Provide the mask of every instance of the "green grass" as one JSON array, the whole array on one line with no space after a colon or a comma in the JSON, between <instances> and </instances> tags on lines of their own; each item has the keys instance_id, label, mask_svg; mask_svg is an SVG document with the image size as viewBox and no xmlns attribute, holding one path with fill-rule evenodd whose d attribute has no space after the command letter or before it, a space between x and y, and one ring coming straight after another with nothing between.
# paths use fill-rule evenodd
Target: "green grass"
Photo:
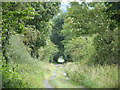
<instances>
[{"instance_id":1,"label":"green grass","mask_svg":"<svg viewBox=\"0 0 120 90\"><path fill-rule=\"evenodd\" d=\"M29 64L19 64L18 68L18 72L19 72L22 79L22 81L26 82L27 85L26 88L30 87L28 88L44 88L45 86L43 84L43 80L49 78L52 74L53 69L54 71L54 66L44 62L39 61L35 61L34 59L33 63ZM47 68L46 66L47 64Z\"/></svg>"},{"instance_id":2,"label":"green grass","mask_svg":"<svg viewBox=\"0 0 120 90\"><path fill-rule=\"evenodd\" d=\"M50 84L56 88L76 88L81 86L77 83L71 80L66 80L66 76L63 75L64 68L60 66L59 65L59 70L58 68L56 72L57 76L53 79L49 80Z\"/></svg>"},{"instance_id":3,"label":"green grass","mask_svg":"<svg viewBox=\"0 0 120 90\"><path fill-rule=\"evenodd\" d=\"M22 37L19 35L15 35L11 36L11 37L9 41L11 43L8 45L6 51L7 49L7 55L9 59L9 66L8 64L6 68L6 66L2 68L3 75L2 76L2 81L5 86L3 87L8 88L44 88L45 86L43 84L43 80L49 78L53 73L54 68L55 68L53 64L49 64L48 62L44 62L38 59L32 58L28 52L29 47L25 46L22 41Z\"/></svg>"},{"instance_id":4,"label":"green grass","mask_svg":"<svg viewBox=\"0 0 120 90\"><path fill-rule=\"evenodd\" d=\"M6 88L45 88L44 83L43 85L43 80L49 78L51 76L52 76L54 68L54 65L49 64L49 63L36 60L35 60L31 61L31 63L29 62L30 63L18 64L17 66L14 71L14 72L9 70L11 70L11 66L10 69L8 66L7 70L3 68L4 69L3 72L3 83L6 83Z\"/></svg>"},{"instance_id":5,"label":"green grass","mask_svg":"<svg viewBox=\"0 0 120 90\"><path fill-rule=\"evenodd\" d=\"M70 63L72 64L67 64L65 68L66 72L71 79L72 80L88 88L117 88L118 86L118 66L116 65L109 65L99 66L101 65L97 66L92 66L82 65L78 64L78 65L74 63Z\"/></svg>"},{"instance_id":6,"label":"green grass","mask_svg":"<svg viewBox=\"0 0 120 90\"><path fill-rule=\"evenodd\" d=\"M50 80L50 83L57 88L75 88L75 87L72 83L71 85L68 81L67 82L65 78L61 77L57 77L54 79Z\"/></svg>"},{"instance_id":7,"label":"green grass","mask_svg":"<svg viewBox=\"0 0 120 90\"><path fill-rule=\"evenodd\" d=\"M23 43L20 35L12 35L10 39L10 44L7 48L7 54L9 58L9 65L2 68L2 82L5 86L3 87L10 88L42 88L46 87L44 86L42 81L45 79L49 79L51 75L52 76L55 69L55 66L39 59L32 58L28 52L30 48L24 45ZM66 80L65 76L63 76L63 71L64 67L59 68L57 71L57 77L52 80L50 80L50 83L54 86L58 88L72 88L77 87L82 85L82 86L90 88L114 88L118 87L118 66L116 65L93 66L89 66L82 64L78 64L73 63L69 64L65 64L65 70L68 75L70 79L71 80ZM47 58L44 59L48 59L48 56Z\"/></svg>"}]
</instances>

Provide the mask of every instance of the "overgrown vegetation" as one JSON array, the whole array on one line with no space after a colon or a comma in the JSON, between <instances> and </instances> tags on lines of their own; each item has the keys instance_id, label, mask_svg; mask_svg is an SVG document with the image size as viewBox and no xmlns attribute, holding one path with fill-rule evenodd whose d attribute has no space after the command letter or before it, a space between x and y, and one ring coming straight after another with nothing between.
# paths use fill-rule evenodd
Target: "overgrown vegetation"
<instances>
[{"instance_id":1,"label":"overgrown vegetation","mask_svg":"<svg viewBox=\"0 0 120 90\"><path fill-rule=\"evenodd\" d=\"M56 46L57 44L58 52L54 55L54 59L53 57L54 61L57 61L60 56L64 56L64 45L62 43L63 39L64 41L64 37L61 32L61 30L64 28L62 27L64 24L64 19L66 14L61 12L59 16L58 14L55 18L54 16L53 22L53 26L52 29L53 27L51 35L51 40Z\"/></svg>"},{"instance_id":2,"label":"overgrown vegetation","mask_svg":"<svg viewBox=\"0 0 120 90\"><path fill-rule=\"evenodd\" d=\"M102 87L107 88L118 88L118 66L116 65L106 65L100 66L102 65L95 65L97 66L93 65L89 66L84 64L68 63L65 68L66 71L71 80L72 80L87 88L104 88Z\"/></svg>"},{"instance_id":3,"label":"overgrown vegetation","mask_svg":"<svg viewBox=\"0 0 120 90\"><path fill-rule=\"evenodd\" d=\"M86 87L91 88L118 88L118 67L119 51L120 53L119 46L119 42L118 40L119 36L118 32L120 24L119 12L120 10L120 2L100 2L102 3L97 2L87 3L83 2L81 3L75 2L71 2L68 8L66 13L59 12L60 2L2 2L2 39L1 37L2 44L2 52L1 56L2 60L2 88L39 88L44 87L42 81L49 78L55 68L54 65L48 62L56 62L60 56L63 56L66 62L70 62L70 64L65 64L65 70L70 79Z\"/></svg>"},{"instance_id":4,"label":"overgrown vegetation","mask_svg":"<svg viewBox=\"0 0 120 90\"><path fill-rule=\"evenodd\" d=\"M35 3L29 2L3 2L2 5L2 20L3 27L2 32L2 50L3 54L2 67L2 77L3 75L2 82L2 87L5 88L39 88L44 87L42 81L50 76L52 71L54 70L54 66L48 63L51 58L52 61L53 55L57 50L56 46L50 41L50 36L52 28L52 24L51 20L56 13L57 15L59 8L59 3L41 2L33 2ZM55 6L52 9L51 6Z\"/></svg>"},{"instance_id":5,"label":"overgrown vegetation","mask_svg":"<svg viewBox=\"0 0 120 90\"><path fill-rule=\"evenodd\" d=\"M6 54L9 59L9 63L8 66L4 66L3 69L3 79L2 77L3 81L4 87L9 88L37 88L44 87L44 85L42 83L43 80L49 77L54 69L54 66L49 64L48 65L48 61L42 62L45 60L40 58L41 59L32 58L29 53L30 48L29 48L23 43L21 38L23 37L19 35L12 35L10 39L9 38L9 43L11 43L7 46L6 51L7 49L7 54ZM41 52L42 55L41 55L43 58L44 55L44 52ZM51 57L49 55L46 59L47 60L49 58ZM48 51L48 48L44 48L42 49L47 49ZM46 67L47 64L47 69Z\"/></svg>"},{"instance_id":6,"label":"overgrown vegetation","mask_svg":"<svg viewBox=\"0 0 120 90\"><path fill-rule=\"evenodd\" d=\"M119 37L118 33L119 23L119 19L117 16L120 9L118 9L120 4L116 3L84 3L80 4L76 2L72 2L70 8L68 8L68 12L63 26L63 30L61 31L64 35L66 39L62 41L65 47L64 54L68 61L77 62L70 64L66 65L66 71L69 77L73 80L89 88L118 88L118 66L119 50L118 37ZM110 9L114 7L114 10L112 9L113 10ZM114 18L110 16L115 16ZM110 13L110 12L114 12L115 13ZM115 4L116 6L115 8L114 6Z\"/></svg>"},{"instance_id":7,"label":"overgrown vegetation","mask_svg":"<svg viewBox=\"0 0 120 90\"><path fill-rule=\"evenodd\" d=\"M88 60L90 61L93 60L92 63L94 62L97 64L102 64L107 63L105 64L116 63L117 65L118 55L118 34L117 36L118 30L118 23L114 20L110 19L109 16L106 11L107 6L103 3L92 3L87 4L87 3L78 4L77 2L73 2L72 4L71 2L71 6L68 10L68 13L65 20L65 25L64 23L62 32L65 36L66 39L63 41L65 46L66 47L65 52L69 52L65 54L66 58L68 55L73 61L79 59L77 60L82 60L82 57L86 55L87 57L92 58ZM93 9L88 9L90 8L89 4L90 4ZM88 53L93 54L92 56L89 56ZM77 59L75 59L72 57L77 57ZM73 56L72 54L75 52L75 54ZM80 53L78 54L76 54L76 53ZM81 55L82 52L83 55ZM92 38L92 42L91 40ZM112 59L111 57L112 55ZM89 45L86 45L87 44Z\"/></svg>"}]
</instances>

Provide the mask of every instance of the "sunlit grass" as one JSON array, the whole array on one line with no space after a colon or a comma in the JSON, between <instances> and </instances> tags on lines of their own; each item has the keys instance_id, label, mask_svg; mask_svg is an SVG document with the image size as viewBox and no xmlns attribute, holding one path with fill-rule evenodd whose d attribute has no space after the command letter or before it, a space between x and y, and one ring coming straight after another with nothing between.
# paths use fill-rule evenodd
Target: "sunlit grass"
<instances>
[{"instance_id":1,"label":"sunlit grass","mask_svg":"<svg viewBox=\"0 0 120 90\"><path fill-rule=\"evenodd\" d=\"M76 87L82 88L82 86L81 86L77 83L69 79L65 79L68 78L65 74L64 76L64 67L58 66L55 72L56 72L56 77L52 78L54 79L49 80L50 84L56 88L78 88Z\"/></svg>"},{"instance_id":2,"label":"sunlit grass","mask_svg":"<svg viewBox=\"0 0 120 90\"><path fill-rule=\"evenodd\" d=\"M78 65L71 63L72 64L67 64L65 68L68 75L71 79L86 87L91 88L117 88L118 86L118 66L116 65L111 65L99 66L101 65L97 66L92 66L82 65Z\"/></svg>"},{"instance_id":3,"label":"sunlit grass","mask_svg":"<svg viewBox=\"0 0 120 90\"><path fill-rule=\"evenodd\" d=\"M54 68L55 68L53 64L49 64L46 60L46 62L39 59L33 58L32 58L28 52L29 47L25 46L20 35L14 35L9 39L10 43L7 48L7 53L9 60L9 67L4 67L3 70L3 83L4 83L6 88L44 88L45 86L43 84L43 80L49 78L53 72Z\"/></svg>"},{"instance_id":4,"label":"sunlit grass","mask_svg":"<svg viewBox=\"0 0 120 90\"><path fill-rule=\"evenodd\" d=\"M45 79L50 77L53 70L54 66L53 66L49 64L48 63L46 68L46 63L39 61L35 61L34 59L34 62L30 64L19 64L18 68L17 69L20 74L23 81L26 82L26 88L29 88L27 87L32 88L44 88L43 81Z\"/></svg>"}]
</instances>

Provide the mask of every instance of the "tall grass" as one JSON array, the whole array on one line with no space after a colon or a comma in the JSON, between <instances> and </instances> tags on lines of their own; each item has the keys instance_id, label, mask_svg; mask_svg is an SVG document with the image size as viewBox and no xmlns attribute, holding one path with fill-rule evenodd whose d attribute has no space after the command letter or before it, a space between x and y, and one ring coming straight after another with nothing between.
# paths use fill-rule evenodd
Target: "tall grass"
<instances>
[{"instance_id":1,"label":"tall grass","mask_svg":"<svg viewBox=\"0 0 120 90\"><path fill-rule=\"evenodd\" d=\"M45 86L43 84L43 80L47 78L51 75L53 70L54 70L54 65L50 64L46 62L40 61L42 60L36 59L31 57L28 51L30 48L24 45L22 41L22 37L19 35L15 35L11 36L11 37L9 41L11 43L8 45L6 51L7 49L7 53L6 53L9 59L9 65L6 65L6 67L3 67L2 70L2 81L4 86L2 87L9 88L44 88Z\"/></svg>"},{"instance_id":2,"label":"tall grass","mask_svg":"<svg viewBox=\"0 0 120 90\"><path fill-rule=\"evenodd\" d=\"M25 83L26 86L24 87L29 88L44 88L43 81L45 79L49 78L49 76L51 76L53 70L51 69L54 69L54 66L49 64L49 63L44 62L36 60L33 60L35 61L31 61L33 62L29 64L19 64L19 65L16 69L18 73L19 71L19 73L21 76L22 82L23 80L26 84Z\"/></svg>"},{"instance_id":3,"label":"tall grass","mask_svg":"<svg viewBox=\"0 0 120 90\"><path fill-rule=\"evenodd\" d=\"M118 66L116 65L109 65L99 66L101 65L96 66L92 65L94 66L88 66L84 64L84 65L72 63L70 63L66 65L65 69L68 76L73 80L84 86L88 88L117 88L118 86Z\"/></svg>"}]
</instances>

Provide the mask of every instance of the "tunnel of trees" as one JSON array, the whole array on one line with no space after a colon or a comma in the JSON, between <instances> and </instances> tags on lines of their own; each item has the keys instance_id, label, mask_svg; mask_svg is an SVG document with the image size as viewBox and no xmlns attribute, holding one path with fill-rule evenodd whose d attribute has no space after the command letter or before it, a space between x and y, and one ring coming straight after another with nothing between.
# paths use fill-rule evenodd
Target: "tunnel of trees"
<instances>
[{"instance_id":1,"label":"tunnel of trees","mask_svg":"<svg viewBox=\"0 0 120 90\"><path fill-rule=\"evenodd\" d=\"M62 12L60 9L61 2L2 2L2 26L1 45L2 51L0 55L2 67L1 66L2 74L2 87L9 88L7 87L15 88L28 87L32 87L33 84L29 83L33 80L32 76L29 76L30 72L33 72L34 75L38 75L38 71L41 76L40 80L42 81L43 76L45 76L44 71L45 71L43 67L47 66L47 62L57 63L58 58L63 55L65 62L75 62L80 65L83 64L88 65L118 65L118 61L120 52L119 46L120 47L118 39L119 39L120 14L120 2L94 2L88 3L82 2L81 4L77 2L70 2L66 12ZM29 77L31 79L25 79L25 77ZM37 71L38 67L41 70ZM37 79L34 81L33 82L37 82ZM42 86L40 85L34 87Z\"/></svg>"}]
</instances>

